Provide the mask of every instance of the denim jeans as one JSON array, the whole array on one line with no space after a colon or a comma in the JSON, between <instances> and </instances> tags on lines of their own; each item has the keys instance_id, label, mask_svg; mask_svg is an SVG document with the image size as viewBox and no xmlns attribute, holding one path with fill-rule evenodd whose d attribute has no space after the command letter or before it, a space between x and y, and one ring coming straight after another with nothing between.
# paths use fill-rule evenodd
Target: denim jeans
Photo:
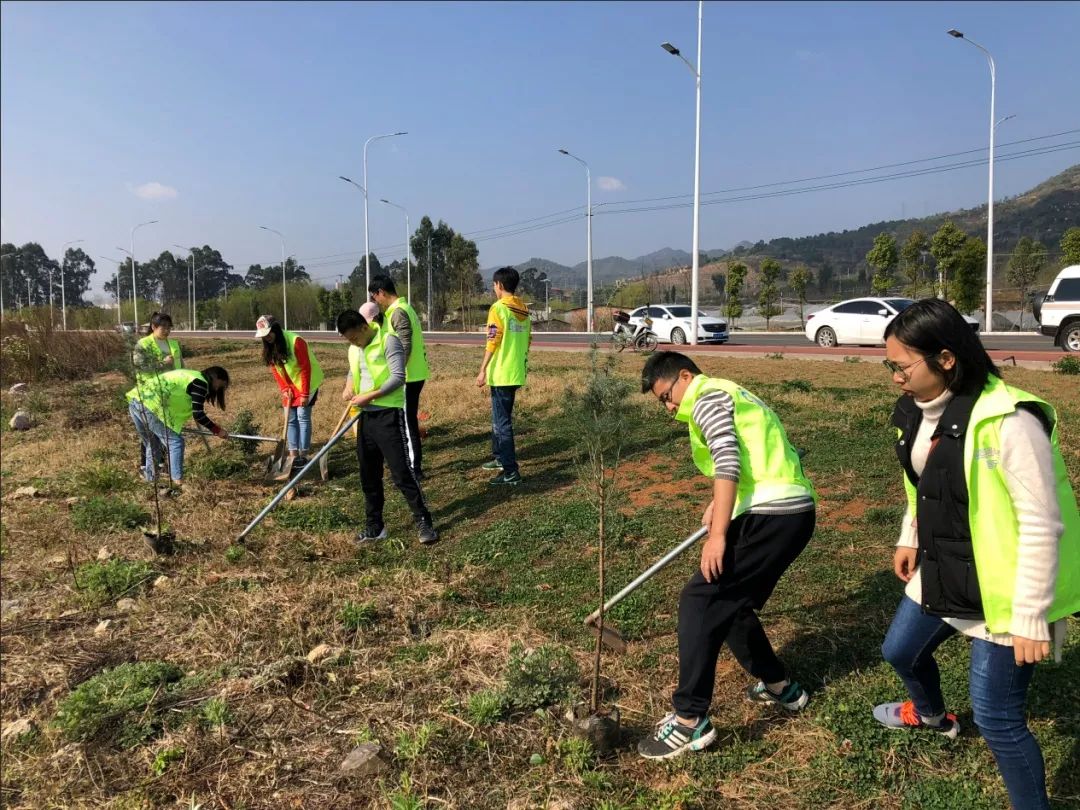
<instances>
[{"instance_id":1,"label":"denim jeans","mask_svg":"<svg viewBox=\"0 0 1080 810\"><path fill-rule=\"evenodd\" d=\"M1027 726L1025 711L1027 691L1035 668L1034 664L1016 666L1013 648L976 638L972 643L969 673L969 688L975 723L993 753L1007 789L1014 810L1046 810L1049 806L1045 783L1045 768L1040 748ZM899 674L919 714L929 716L943 712L946 707L940 686L940 674L932 655L938 646L957 631L938 617L924 614L918 604L904 596L893 619L882 648L883 657Z\"/></svg>"},{"instance_id":2,"label":"denim jeans","mask_svg":"<svg viewBox=\"0 0 1080 810\"><path fill-rule=\"evenodd\" d=\"M502 466L504 474L510 474L518 471L512 421L512 414L516 393L520 386L491 386L492 422L492 451L495 458Z\"/></svg>"},{"instance_id":3,"label":"denim jeans","mask_svg":"<svg viewBox=\"0 0 1080 810\"><path fill-rule=\"evenodd\" d=\"M175 481L182 480L185 443L182 435L174 432L165 426L158 417L143 407L141 403L133 401L129 405L129 414L142 441L145 451L143 474L146 481L151 482L155 479L155 465L163 459L163 448L168 447L168 472L171 479Z\"/></svg>"},{"instance_id":4,"label":"denim jeans","mask_svg":"<svg viewBox=\"0 0 1080 810\"><path fill-rule=\"evenodd\" d=\"M290 407L289 411L287 435L288 447L290 451L298 451L302 454L307 452L311 445L311 411L317 399L318 390L309 399L308 405L303 407Z\"/></svg>"}]
</instances>

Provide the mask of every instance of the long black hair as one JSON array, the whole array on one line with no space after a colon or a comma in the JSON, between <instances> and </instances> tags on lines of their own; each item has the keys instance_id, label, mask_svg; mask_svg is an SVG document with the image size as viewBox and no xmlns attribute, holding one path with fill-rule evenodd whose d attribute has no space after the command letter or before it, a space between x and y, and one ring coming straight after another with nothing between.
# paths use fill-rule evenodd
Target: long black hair
<instances>
[{"instance_id":1,"label":"long black hair","mask_svg":"<svg viewBox=\"0 0 1080 810\"><path fill-rule=\"evenodd\" d=\"M926 365L945 382L947 388L955 394L976 395L984 388L990 375L1001 377L1001 373L986 351L974 330L953 306L941 299L930 298L917 301L902 311L887 326L884 335L886 339L892 337L926 357ZM952 369L944 369L940 362L940 353L946 349L956 358Z\"/></svg>"},{"instance_id":2,"label":"long black hair","mask_svg":"<svg viewBox=\"0 0 1080 810\"><path fill-rule=\"evenodd\" d=\"M230 382L228 373L223 367L217 366L212 366L205 369L201 372L206 379L210 390L206 398L211 403L223 410L225 409L225 390L228 386ZM215 380L222 382L224 385L215 392L213 384Z\"/></svg>"},{"instance_id":3,"label":"long black hair","mask_svg":"<svg viewBox=\"0 0 1080 810\"><path fill-rule=\"evenodd\" d=\"M262 355L264 363L268 366L279 365L284 365L288 358L288 346L281 327L277 322L271 325L271 332L272 340L268 342L264 339L263 345Z\"/></svg>"}]
</instances>

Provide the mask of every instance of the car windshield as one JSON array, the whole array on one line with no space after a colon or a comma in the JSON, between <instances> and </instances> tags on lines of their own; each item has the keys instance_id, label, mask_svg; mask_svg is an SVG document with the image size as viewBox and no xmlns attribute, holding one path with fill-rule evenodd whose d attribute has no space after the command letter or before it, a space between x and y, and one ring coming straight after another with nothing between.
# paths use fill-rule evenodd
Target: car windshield
<instances>
[{"instance_id":1,"label":"car windshield","mask_svg":"<svg viewBox=\"0 0 1080 810\"><path fill-rule=\"evenodd\" d=\"M680 318L687 318L691 316L691 307L687 306L670 306L666 307L673 317ZM708 317L705 313L699 310L699 317Z\"/></svg>"},{"instance_id":2,"label":"car windshield","mask_svg":"<svg viewBox=\"0 0 1080 810\"><path fill-rule=\"evenodd\" d=\"M887 304L899 313L914 303L914 299L902 298L896 299L885 299L885 303Z\"/></svg>"}]
</instances>

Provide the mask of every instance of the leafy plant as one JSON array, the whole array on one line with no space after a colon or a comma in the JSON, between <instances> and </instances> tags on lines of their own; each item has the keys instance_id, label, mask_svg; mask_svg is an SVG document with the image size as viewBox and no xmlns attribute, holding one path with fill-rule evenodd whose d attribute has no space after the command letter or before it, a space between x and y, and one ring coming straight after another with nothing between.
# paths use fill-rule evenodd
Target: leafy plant
<instances>
[{"instance_id":1,"label":"leafy plant","mask_svg":"<svg viewBox=\"0 0 1080 810\"><path fill-rule=\"evenodd\" d=\"M374 603L370 602L355 603L347 600L338 614L339 618L346 630L355 631L367 626L374 624L377 616L377 611Z\"/></svg>"},{"instance_id":2,"label":"leafy plant","mask_svg":"<svg viewBox=\"0 0 1080 810\"><path fill-rule=\"evenodd\" d=\"M72 510L72 521L75 528L83 532L94 533L136 528L150 520L150 515L140 506L130 501L106 496L96 496L75 504Z\"/></svg>"},{"instance_id":3,"label":"leafy plant","mask_svg":"<svg viewBox=\"0 0 1080 810\"><path fill-rule=\"evenodd\" d=\"M503 697L506 706L511 709L529 711L566 700L570 695L579 677L579 671L568 649L560 645L548 644L530 650L517 641L511 648L507 667Z\"/></svg>"},{"instance_id":4,"label":"leafy plant","mask_svg":"<svg viewBox=\"0 0 1080 810\"><path fill-rule=\"evenodd\" d=\"M501 717L503 710L503 695L496 690L483 690L470 695L467 706L467 713L470 720L477 725L492 725Z\"/></svg>"},{"instance_id":5,"label":"leafy plant","mask_svg":"<svg viewBox=\"0 0 1080 810\"><path fill-rule=\"evenodd\" d=\"M261 426L255 419L253 412L249 409L244 408L239 410L228 429L229 434L259 435L261 431ZM239 442L241 451L248 462L252 462L259 452L259 445L255 442Z\"/></svg>"},{"instance_id":6,"label":"leafy plant","mask_svg":"<svg viewBox=\"0 0 1080 810\"><path fill-rule=\"evenodd\" d=\"M1061 374L1072 375L1080 374L1080 357L1068 355L1051 364L1054 371Z\"/></svg>"},{"instance_id":7,"label":"leafy plant","mask_svg":"<svg viewBox=\"0 0 1080 810\"><path fill-rule=\"evenodd\" d=\"M85 594L100 601L115 599L130 594L157 575L158 571L145 562L116 558L105 561L92 561L79 566L75 576L78 586Z\"/></svg>"},{"instance_id":8,"label":"leafy plant","mask_svg":"<svg viewBox=\"0 0 1080 810\"><path fill-rule=\"evenodd\" d=\"M412 761L418 758L427 748L433 738L440 730L439 725L433 722L425 721L415 732L403 731L397 737L394 753L398 758L408 761Z\"/></svg>"},{"instance_id":9,"label":"leafy plant","mask_svg":"<svg viewBox=\"0 0 1080 810\"><path fill-rule=\"evenodd\" d=\"M414 794L412 789L411 778L407 773L401 775L400 787L390 794L389 798L391 810L423 810L425 804L424 800Z\"/></svg>"},{"instance_id":10,"label":"leafy plant","mask_svg":"<svg viewBox=\"0 0 1080 810\"><path fill-rule=\"evenodd\" d=\"M561 764L569 771L574 774L580 776L592 766L594 758L594 750L590 741L583 738L570 736L559 740L557 744L557 755Z\"/></svg>"},{"instance_id":11,"label":"leafy plant","mask_svg":"<svg viewBox=\"0 0 1080 810\"><path fill-rule=\"evenodd\" d=\"M227 703L224 698L215 697L208 700L202 707L201 714L203 721L211 728L219 728L228 725L232 720L232 716Z\"/></svg>"},{"instance_id":12,"label":"leafy plant","mask_svg":"<svg viewBox=\"0 0 1080 810\"><path fill-rule=\"evenodd\" d=\"M246 554L245 546L234 544L227 547L224 553L226 561L234 564L240 562Z\"/></svg>"},{"instance_id":13,"label":"leafy plant","mask_svg":"<svg viewBox=\"0 0 1080 810\"><path fill-rule=\"evenodd\" d=\"M160 751L156 754L152 764L151 769L156 776L162 776L168 768L170 763L182 760L185 754L185 749L181 747L168 747Z\"/></svg>"}]
</instances>

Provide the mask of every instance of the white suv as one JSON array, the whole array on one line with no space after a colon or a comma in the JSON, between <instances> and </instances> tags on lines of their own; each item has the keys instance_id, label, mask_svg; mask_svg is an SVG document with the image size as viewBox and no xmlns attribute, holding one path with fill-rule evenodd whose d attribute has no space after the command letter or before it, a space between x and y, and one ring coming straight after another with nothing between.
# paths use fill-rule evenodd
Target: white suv
<instances>
[{"instance_id":1,"label":"white suv","mask_svg":"<svg viewBox=\"0 0 1080 810\"><path fill-rule=\"evenodd\" d=\"M1040 303L1036 304L1035 315L1040 324L1040 331L1045 335L1054 337L1055 344L1070 352L1080 352L1080 265L1072 265L1062 269Z\"/></svg>"}]
</instances>

